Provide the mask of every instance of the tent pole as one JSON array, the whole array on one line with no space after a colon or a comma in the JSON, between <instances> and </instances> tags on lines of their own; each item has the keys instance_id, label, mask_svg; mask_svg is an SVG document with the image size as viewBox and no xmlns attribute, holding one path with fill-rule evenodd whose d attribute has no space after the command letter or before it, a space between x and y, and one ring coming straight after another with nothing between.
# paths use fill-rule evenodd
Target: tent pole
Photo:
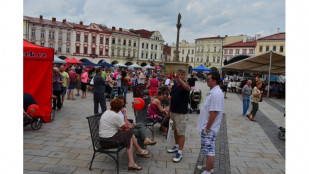
<instances>
[{"instance_id":1,"label":"tent pole","mask_svg":"<svg viewBox=\"0 0 309 174\"><path fill-rule=\"evenodd\" d=\"M270 58L269 69L268 80L268 84L270 88L270 76L271 68L272 54L272 50L270 53ZM270 91L268 87L267 96L268 98L269 96L269 91Z\"/></svg>"}]
</instances>

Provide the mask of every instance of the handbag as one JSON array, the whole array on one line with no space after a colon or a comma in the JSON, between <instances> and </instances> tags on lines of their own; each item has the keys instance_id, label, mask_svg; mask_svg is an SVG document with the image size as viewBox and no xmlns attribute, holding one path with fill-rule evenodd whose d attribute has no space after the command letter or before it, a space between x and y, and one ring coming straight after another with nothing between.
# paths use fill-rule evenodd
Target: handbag
<instances>
[{"instance_id":1,"label":"handbag","mask_svg":"<svg viewBox=\"0 0 309 174\"><path fill-rule=\"evenodd\" d=\"M94 85L94 77L93 77L90 82L90 85Z\"/></svg>"}]
</instances>

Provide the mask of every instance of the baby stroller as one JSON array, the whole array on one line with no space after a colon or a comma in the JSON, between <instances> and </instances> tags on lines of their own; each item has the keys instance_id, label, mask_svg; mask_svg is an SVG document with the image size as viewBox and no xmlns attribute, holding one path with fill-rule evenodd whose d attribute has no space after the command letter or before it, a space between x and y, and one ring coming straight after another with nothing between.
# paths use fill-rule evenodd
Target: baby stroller
<instances>
[{"instance_id":1,"label":"baby stroller","mask_svg":"<svg viewBox=\"0 0 309 174\"><path fill-rule=\"evenodd\" d=\"M191 94L190 95L190 101L189 99L190 105L189 112L190 114L194 112L192 111L197 111L197 114L201 113L200 112L199 107L200 101L201 103L202 94L201 90L192 90Z\"/></svg>"}]
</instances>

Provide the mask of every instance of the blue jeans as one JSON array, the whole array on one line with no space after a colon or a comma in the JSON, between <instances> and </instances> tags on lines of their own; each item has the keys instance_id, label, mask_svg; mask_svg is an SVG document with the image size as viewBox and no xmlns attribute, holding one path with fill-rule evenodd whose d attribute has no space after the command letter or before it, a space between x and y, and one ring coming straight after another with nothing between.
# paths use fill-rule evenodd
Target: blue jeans
<instances>
[{"instance_id":1,"label":"blue jeans","mask_svg":"<svg viewBox=\"0 0 309 174\"><path fill-rule=\"evenodd\" d=\"M248 109L250 104L250 96L246 95L245 96L245 100L243 100L243 115L246 115Z\"/></svg>"},{"instance_id":2,"label":"blue jeans","mask_svg":"<svg viewBox=\"0 0 309 174\"><path fill-rule=\"evenodd\" d=\"M128 86L121 86L121 95L123 95L126 100L126 98L128 88Z\"/></svg>"}]
</instances>

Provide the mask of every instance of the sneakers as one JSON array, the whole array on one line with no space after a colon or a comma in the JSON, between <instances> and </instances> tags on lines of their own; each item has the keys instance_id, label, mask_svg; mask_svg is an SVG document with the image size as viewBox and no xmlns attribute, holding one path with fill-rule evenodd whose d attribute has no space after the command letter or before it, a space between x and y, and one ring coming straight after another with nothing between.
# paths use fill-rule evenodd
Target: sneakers
<instances>
[{"instance_id":1,"label":"sneakers","mask_svg":"<svg viewBox=\"0 0 309 174\"><path fill-rule=\"evenodd\" d=\"M166 151L169 153L174 153L178 151L178 148L179 147L175 146L174 147Z\"/></svg>"},{"instance_id":2,"label":"sneakers","mask_svg":"<svg viewBox=\"0 0 309 174\"><path fill-rule=\"evenodd\" d=\"M210 173L211 171L211 174L215 173L214 172L214 169L211 169ZM205 170L200 174L206 174L206 170Z\"/></svg>"},{"instance_id":3,"label":"sneakers","mask_svg":"<svg viewBox=\"0 0 309 174\"><path fill-rule=\"evenodd\" d=\"M174 159L173 158L173 162L177 163L181 161L182 157L182 154L177 153Z\"/></svg>"}]
</instances>

